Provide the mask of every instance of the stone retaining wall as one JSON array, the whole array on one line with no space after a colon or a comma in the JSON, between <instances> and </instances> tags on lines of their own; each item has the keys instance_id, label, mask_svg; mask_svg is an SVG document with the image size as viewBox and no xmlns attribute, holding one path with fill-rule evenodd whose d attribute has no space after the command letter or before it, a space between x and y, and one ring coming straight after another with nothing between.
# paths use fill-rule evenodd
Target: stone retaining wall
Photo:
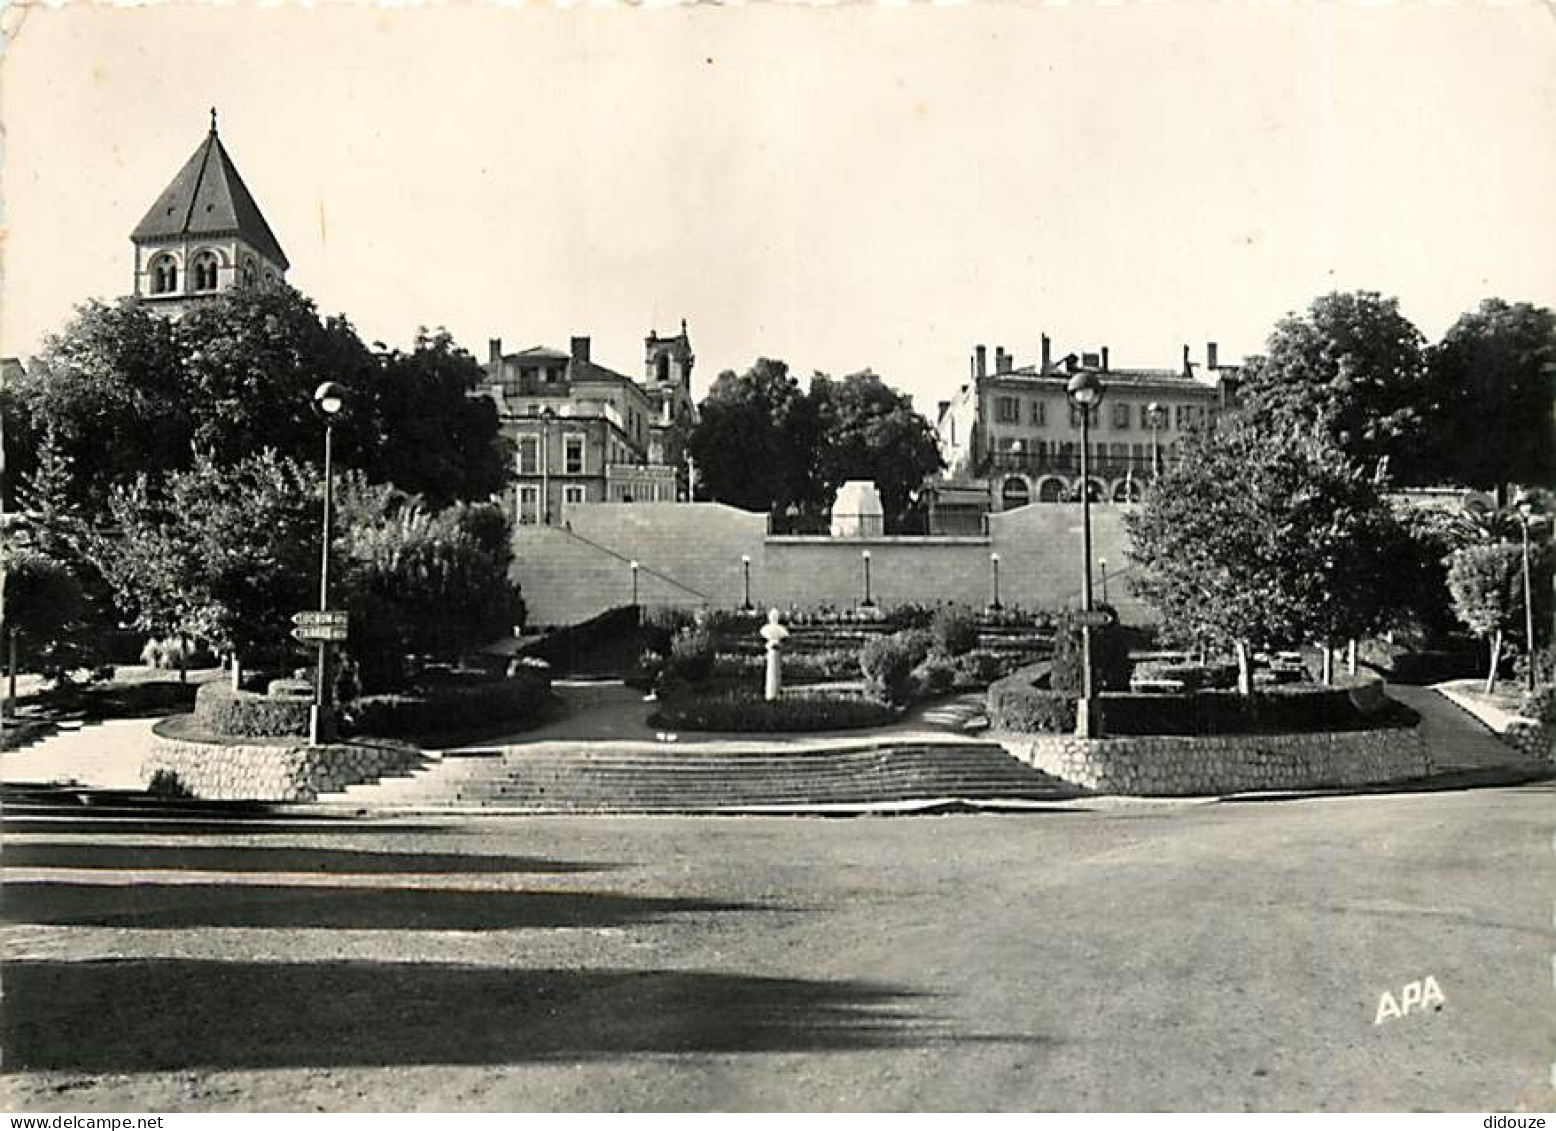
<instances>
[{"instance_id":1,"label":"stone retaining wall","mask_svg":"<svg viewBox=\"0 0 1556 1131\"><path fill-rule=\"evenodd\" d=\"M1235 792L1301 789L1385 783L1424 777L1432 770L1424 740L1414 727L1351 732L1328 732L1284 735L1166 736L1082 739L1067 735L1004 734L995 736L1014 756L1040 770L1089 790L1140 796L1218 795Z\"/></svg>"},{"instance_id":2,"label":"stone retaining wall","mask_svg":"<svg viewBox=\"0 0 1556 1131\"><path fill-rule=\"evenodd\" d=\"M287 802L313 801L322 793L333 792L350 785L372 782L389 773L409 769L421 760L421 753L410 749L352 743L309 748L305 743L280 745L227 745L157 736L141 768L141 782L148 785L159 770L170 772L195 797L216 800L249 800Z\"/></svg>"}]
</instances>

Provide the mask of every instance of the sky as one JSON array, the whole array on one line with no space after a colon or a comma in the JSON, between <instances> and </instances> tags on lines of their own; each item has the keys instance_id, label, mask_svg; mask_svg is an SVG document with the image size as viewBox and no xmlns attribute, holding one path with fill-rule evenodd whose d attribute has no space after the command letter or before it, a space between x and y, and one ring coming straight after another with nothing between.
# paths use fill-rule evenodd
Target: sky
<instances>
[{"instance_id":1,"label":"sky","mask_svg":"<svg viewBox=\"0 0 1556 1131\"><path fill-rule=\"evenodd\" d=\"M30 356L86 297L112 298L132 288L130 231L203 138L214 105L224 142L293 263L288 279L328 313L346 313L366 340L405 346L419 327L443 325L479 358L495 336L510 350L591 335L595 360L637 375L645 335L690 323L699 398L717 372L778 356L801 375L874 369L928 411L965 381L974 344L1003 345L1025 364L1048 332L1061 353L1110 347L1115 366L1175 366L1184 343L1219 342L1223 360L1259 351L1276 320L1329 290L1371 289L1391 295L1430 340L1489 295L1556 306L1556 7L1527 4L1070 4L657 6L644 8L318 5L10 8L0 81L4 224L0 354Z\"/></svg>"}]
</instances>

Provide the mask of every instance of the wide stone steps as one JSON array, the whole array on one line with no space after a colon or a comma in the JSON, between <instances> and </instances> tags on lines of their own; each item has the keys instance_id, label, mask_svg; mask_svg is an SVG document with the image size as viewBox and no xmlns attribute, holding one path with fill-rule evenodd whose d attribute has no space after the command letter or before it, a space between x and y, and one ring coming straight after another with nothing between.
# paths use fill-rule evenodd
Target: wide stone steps
<instances>
[{"instance_id":1,"label":"wide stone steps","mask_svg":"<svg viewBox=\"0 0 1556 1131\"><path fill-rule=\"evenodd\" d=\"M410 776L321 796L319 801L367 807L494 808L603 812L694 811L785 806L873 805L951 798L973 800L1051 800L1074 795L1073 788L1018 761L994 743L886 744L787 751L713 751L692 746L616 748L516 747L501 751L449 754L434 766Z\"/></svg>"}]
</instances>

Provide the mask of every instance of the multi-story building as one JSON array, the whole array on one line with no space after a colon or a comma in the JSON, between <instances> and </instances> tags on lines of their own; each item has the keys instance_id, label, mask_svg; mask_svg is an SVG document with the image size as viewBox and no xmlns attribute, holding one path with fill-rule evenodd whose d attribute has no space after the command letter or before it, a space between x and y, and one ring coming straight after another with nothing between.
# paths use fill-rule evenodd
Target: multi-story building
<instances>
[{"instance_id":1,"label":"multi-story building","mask_svg":"<svg viewBox=\"0 0 1556 1131\"><path fill-rule=\"evenodd\" d=\"M177 313L193 302L238 286L281 281L290 263L218 136L216 114L212 109L210 129L206 137L130 235L135 248L133 295L168 313Z\"/></svg>"},{"instance_id":2,"label":"multi-story building","mask_svg":"<svg viewBox=\"0 0 1556 1131\"><path fill-rule=\"evenodd\" d=\"M590 502L673 502L686 496L685 440L697 417L690 386L695 359L684 320L679 334L664 338L653 332L645 339L645 376L642 383L593 361L590 337L572 337L568 353L540 346L504 355L500 338L490 339L486 391L497 404L505 433L513 439L516 453L514 511L518 524L565 523L568 506Z\"/></svg>"},{"instance_id":3,"label":"multi-story building","mask_svg":"<svg viewBox=\"0 0 1556 1131\"><path fill-rule=\"evenodd\" d=\"M1012 355L998 346L990 369L985 345L977 346L970 360L970 379L953 398L938 405L936 426L949 484L987 491L990 510L1006 510L1033 502L1055 502L1080 499L1081 410L1067 399L1066 384L1077 372L1091 370L1106 388L1101 403L1092 407L1089 425L1091 497L1096 501L1134 501L1162 463L1173 459L1184 434L1205 426L1235 398L1241 367L1220 365L1216 343L1209 343L1203 369L1192 362L1186 345L1180 369L1115 368L1108 348L1054 359L1050 338L1042 335L1040 361L1018 368Z\"/></svg>"}]
</instances>

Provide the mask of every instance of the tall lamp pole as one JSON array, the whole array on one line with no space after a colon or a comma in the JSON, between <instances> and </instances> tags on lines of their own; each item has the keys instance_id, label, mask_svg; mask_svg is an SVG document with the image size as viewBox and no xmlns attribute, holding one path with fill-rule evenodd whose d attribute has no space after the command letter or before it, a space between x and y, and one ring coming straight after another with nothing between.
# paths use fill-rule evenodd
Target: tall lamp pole
<instances>
[{"instance_id":1,"label":"tall lamp pole","mask_svg":"<svg viewBox=\"0 0 1556 1131\"><path fill-rule=\"evenodd\" d=\"M871 591L871 552L867 549L861 552L862 560L864 593L862 607L874 607Z\"/></svg>"},{"instance_id":2,"label":"tall lamp pole","mask_svg":"<svg viewBox=\"0 0 1556 1131\"><path fill-rule=\"evenodd\" d=\"M1146 410L1152 433L1152 480L1159 478L1161 471L1159 444L1159 430L1162 414L1162 409L1159 403L1153 401L1148 404Z\"/></svg>"},{"instance_id":3,"label":"tall lamp pole","mask_svg":"<svg viewBox=\"0 0 1556 1131\"><path fill-rule=\"evenodd\" d=\"M753 607L750 592L750 571L751 559L749 555L742 554L741 559L743 574L743 595L742 610L749 612Z\"/></svg>"},{"instance_id":4,"label":"tall lamp pole","mask_svg":"<svg viewBox=\"0 0 1556 1131\"><path fill-rule=\"evenodd\" d=\"M1531 526L1540 524L1540 518L1534 514L1532 502L1528 495L1521 495L1517 502L1522 534L1523 593L1525 610L1526 680L1526 689L1531 695L1536 689L1536 654L1532 592L1530 536Z\"/></svg>"},{"instance_id":5,"label":"tall lamp pole","mask_svg":"<svg viewBox=\"0 0 1556 1131\"><path fill-rule=\"evenodd\" d=\"M992 570L992 609L998 611L1002 609L1000 597L1000 555L996 552L991 552L989 556Z\"/></svg>"},{"instance_id":6,"label":"tall lamp pole","mask_svg":"<svg viewBox=\"0 0 1556 1131\"><path fill-rule=\"evenodd\" d=\"M1091 564L1090 473L1089 438L1091 413L1101 401L1104 393L1104 385L1094 373L1083 370L1068 381L1066 392L1072 403L1079 407L1082 430L1081 461L1082 539L1082 699L1077 705L1077 737L1097 737L1101 729L1100 713L1097 709L1092 667L1091 638L1091 615L1093 611Z\"/></svg>"},{"instance_id":7,"label":"tall lamp pole","mask_svg":"<svg viewBox=\"0 0 1556 1131\"><path fill-rule=\"evenodd\" d=\"M325 422L324 465L324 490L321 546L319 611L329 610L329 577L333 514L333 428L336 418L344 410L346 393L343 387L333 382L324 382L318 386L313 395L313 407ZM333 741L336 732L328 677L329 655L329 641L321 639L318 643L316 682L314 700L310 710L309 743L314 746Z\"/></svg>"},{"instance_id":8,"label":"tall lamp pole","mask_svg":"<svg viewBox=\"0 0 1556 1131\"><path fill-rule=\"evenodd\" d=\"M636 559L629 561L629 567L631 572L632 584L632 607L637 608L639 601L639 563Z\"/></svg>"},{"instance_id":9,"label":"tall lamp pole","mask_svg":"<svg viewBox=\"0 0 1556 1131\"><path fill-rule=\"evenodd\" d=\"M549 459L551 426L556 416L554 409L548 404L541 411L542 430L541 449L541 468L542 488L540 506L540 518L543 525L551 525L551 513L549 487Z\"/></svg>"}]
</instances>

